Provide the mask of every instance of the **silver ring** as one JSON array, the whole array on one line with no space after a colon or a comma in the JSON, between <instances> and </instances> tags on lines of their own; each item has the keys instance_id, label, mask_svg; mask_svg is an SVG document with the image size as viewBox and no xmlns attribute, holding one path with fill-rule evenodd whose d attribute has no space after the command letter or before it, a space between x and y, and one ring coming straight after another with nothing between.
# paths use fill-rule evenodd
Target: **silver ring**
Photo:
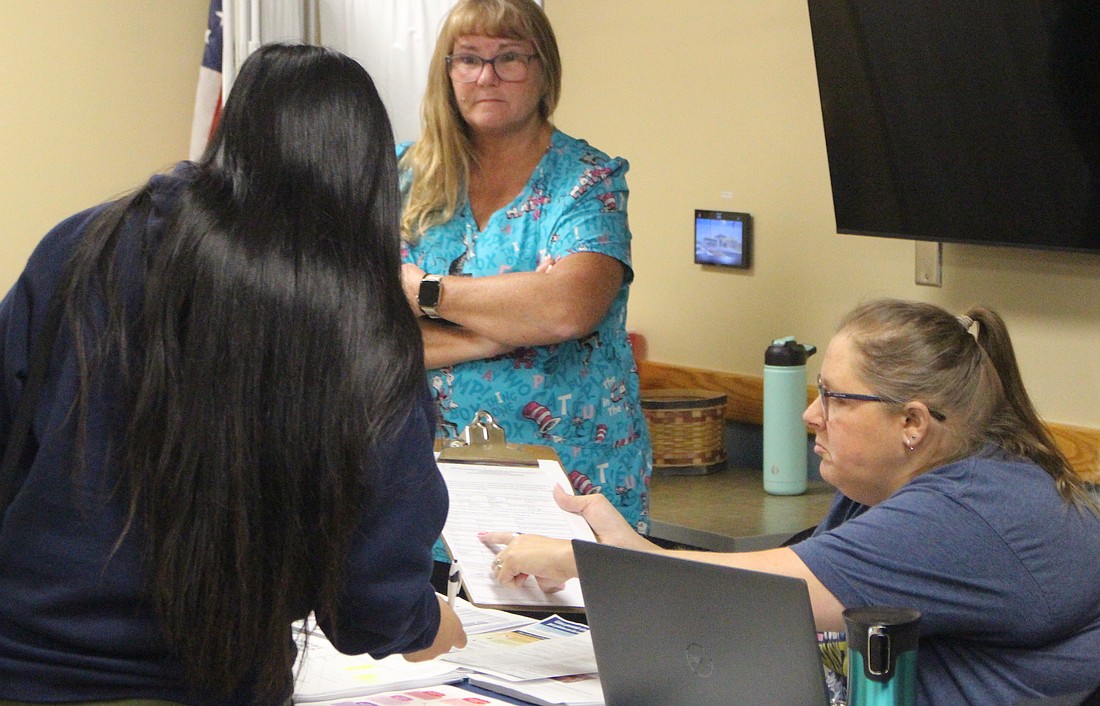
<instances>
[{"instance_id":1,"label":"silver ring","mask_svg":"<svg viewBox=\"0 0 1100 706\"><path fill-rule=\"evenodd\" d=\"M498 571L502 568L503 562L499 557L493 559L492 565L492 569L494 572Z\"/></svg>"}]
</instances>

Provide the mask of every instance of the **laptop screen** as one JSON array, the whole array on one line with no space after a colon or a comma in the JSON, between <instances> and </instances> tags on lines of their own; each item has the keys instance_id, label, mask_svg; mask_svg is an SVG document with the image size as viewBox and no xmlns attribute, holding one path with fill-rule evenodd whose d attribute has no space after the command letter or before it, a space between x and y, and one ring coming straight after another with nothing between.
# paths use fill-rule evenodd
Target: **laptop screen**
<instances>
[{"instance_id":1,"label":"laptop screen","mask_svg":"<svg viewBox=\"0 0 1100 706\"><path fill-rule=\"evenodd\" d=\"M623 549L591 542L573 541L594 649L607 706L654 706L674 703L707 704L782 704L792 706L828 706L823 669L806 584L802 580Z\"/></svg>"}]
</instances>

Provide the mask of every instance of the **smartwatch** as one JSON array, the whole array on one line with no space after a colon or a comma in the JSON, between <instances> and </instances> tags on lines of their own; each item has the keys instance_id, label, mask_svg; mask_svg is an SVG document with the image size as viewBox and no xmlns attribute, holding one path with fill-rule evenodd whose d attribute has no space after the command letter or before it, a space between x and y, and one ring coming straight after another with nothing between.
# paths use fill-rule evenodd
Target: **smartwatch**
<instances>
[{"instance_id":1,"label":"smartwatch","mask_svg":"<svg viewBox=\"0 0 1100 706\"><path fill-rule=\"evenodd\" d=\"M417 302L419 307L424 314L429 317L435 319L441 318L437 310L441 300L443 288L441 280L442 276L433 274L426 274L420 282L419 286Z\"/></svg>"}]
</instances>

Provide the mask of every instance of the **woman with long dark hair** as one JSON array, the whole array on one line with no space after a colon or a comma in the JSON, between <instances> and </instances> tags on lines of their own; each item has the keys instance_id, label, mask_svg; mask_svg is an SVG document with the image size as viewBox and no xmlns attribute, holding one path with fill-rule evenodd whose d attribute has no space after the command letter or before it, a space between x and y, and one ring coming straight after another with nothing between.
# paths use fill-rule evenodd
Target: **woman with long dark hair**
<instances>
[{"instance_id":1,"label":"woman with long dark hair","mask_svg":"<svg viewBox=\"0 0 1100 706\"><path fill-rule=\"evenodd\" d=\"M399 200L391 128L373 83L358 63L330 49L271 44L254 52L241 69L212 142L199 164L183 163L122 199L70 217L46 236L0 309L0 444L7 440L50 300L57 291L65 308L20 467L26 474L0 524L0 699L43 702L139 699L195 704L278 704L290 697L295 653L290 624L312 613L333 643L344 652L428 658L466 641L460 623L430 587L431 549L446 516L447 496L432 456L433 412L424 381L422 342L400 284Z\"/></svg>"}]
</instances>

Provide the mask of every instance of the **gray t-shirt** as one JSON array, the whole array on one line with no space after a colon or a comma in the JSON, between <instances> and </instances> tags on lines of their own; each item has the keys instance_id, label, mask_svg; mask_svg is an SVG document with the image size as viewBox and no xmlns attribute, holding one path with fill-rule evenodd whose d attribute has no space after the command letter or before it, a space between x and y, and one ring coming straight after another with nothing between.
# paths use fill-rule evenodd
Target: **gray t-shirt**
<instances>
[{"instance_id":1,"label":"gray t-shirt","mask_svg":"<svg viewBox=\"0 0 1100 706\"><path fill-rule=\"evenodd\" d=\"M877 506L864 507L841 495L813 536L791 548L845 607L892 606L917 608L922 613L918 663L918 704L933 706L948 704L1011 705L1026 697L1054 695L1096 687L1100 671L1100 517L1065 505L1045 470L990 447L979 454L920 475Z\"/></svg>"}]
</instances>

